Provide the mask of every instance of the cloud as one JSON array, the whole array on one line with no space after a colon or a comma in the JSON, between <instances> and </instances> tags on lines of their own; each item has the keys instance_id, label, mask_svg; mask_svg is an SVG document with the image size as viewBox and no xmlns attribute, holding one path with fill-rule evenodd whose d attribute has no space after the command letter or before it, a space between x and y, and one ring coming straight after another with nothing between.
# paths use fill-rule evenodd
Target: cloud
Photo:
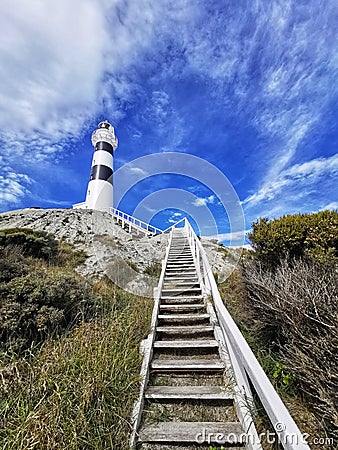
<instances>
[{"instance_id":1,"label":"cloud","mask_svg":"<svg viewBox=\"0 0 338 450\"><path fill-rule=\"evenodd\" d=\"M336 154L327 158L319 158L303 163L295 164L287 169L283 170L276 178L269 181L265 181L259 190L246 198L242 204L252 207L262 202L272 201L277 197L283 194L288 189L297 189L301 196L305 189L314 184L322 177L335 176L338 174L338 154Z\"/></svg>"},{"instance_id":2,"label":"cloud","mask_svg":"<svg viewBox=\"0 0 338 450\"><path fill-rule=\"evenodd\" d=\"M27 175L20 173L16 173L9 167L1 167L2 174L0 177L0 202L3 206L8 208L17 205L24 197L30 193L28 186L34 182Z\"/></svg>"},{"instance_id":3,"label":"cloud","mask_svg":"<svg viewBox=\"0 0 338 450\"><path fill-rule=\"evenodd\" d=\"M144 169L137 167L131 167L129 170L130 173L133 174L143 176L147 176L148 174Z\"/></svg>"},{"instance_id":4,"label":"cloud","mask_svg":"<svg viewBox=\"0 0 338 450\"><path fill-rule=\"evenodd\" d=\"M88 117L88 111L96 110L97 90L104 67L104 42L109 38L105 28L103 11L96 2L75 0L72 5L73 11L77 11L76 20L69 12L69 5L66 0L50 3L41 2L27 3L17 0L4 0L1 5L2 18L0 32L0 68L2 81L0 91L0 125L6 137L6 129L16 132L17 136L34 133L54 139L59 139L68 134L75 135L83 125L83 121ZM95 32L88 32L95 23Z\"/></svg>"},{"instance_id":5,"label":"cloud","mask_svg":"<svg viewBox=\"0 0 338 450\"><path fill-rule=\"evenodd\" d=\"M131 80L128 69L151 44L154 34L154 30L164 11L161 5L152 4L147 0L140 0L137 4L119 1L91 0L73 0L72 5L72 14L69 13L69 2L65 0L50 3L38 1L29 4L18 0L4 0L1 5L0 50L0 72L2 81L0 87L0 139L13 149L22 146L38 159L49 153L61 154L67 146L69 139L76 138L91 119L105 108L114 120L120 120L125 114L124 106L141 88L136 80ZM166 113L166 94L159 91L154 93L155 112L162 121ZM167 6L170 11L171 5L170 1Z\"/></svg>"},{"instance_id":6,"label":"cloud","mask_svg":"<svg viewBox=\"0 0 338 450\"><path fill-rule=\"evenodd\" d=\"M203 239L209 240L213 240L217 239L219 241L217 242L228 241L234 241L243 240L243 237L247 235L250 231L249 228L248 230L239 231L235 232L221 233L216 235L210 236L203 236Z\"/></svg>"},{"instance_id":7,"label":"cloud","mask_svg":"<svg viewBox=\"0 0 338 450\"><path fill-rule=\"evenodd\" d=\"M230 7L221 10L216 8L206 17L202 14L197 20L197 26L185 37L187 66L191 70L208 80L211 87L210 108L222 102L224 109L229 111L229 115L235 114L246 115L248 127L253 127L260 136L262 144L256 150L256 156L260 163L253 169L267 181L275 177L290 164L303 142L316 130L320 132L326 115L329 110L332 99L337 95L338 87L334 82L337 68L336 45L334 20L336 7L334 1L326 1L320 14L316 14L317 8L316 3L308 4L306 11L302 5L287 0L282 3L276 2L253 2L249 5L239 5L235 14Z\"/></svg>"},{"instance_id":8,"label":"cloud","mask_svg":"<svg viewBox=\"0 0 338 450\"><path fill-rule=\"evenodd\" d=\"M215 199L215 196L213 195L208 196L210 197L203 197L205 198L199 197L198 197L193 201L194 206L198 207L207 206L205 205L210 204L214 203Z\"/></svg>"},{"instance_id":9,"label":"cloud","mask_svg":"<svg viewBox=\"0 0 338 450\"><path fill-rule=\"evenodd\" d=\"M320 209L325 210L338 210L338 202L336 201L332 202L329 202L331 203L327 204L322 208Z\"/></svg>"}]
</instances>

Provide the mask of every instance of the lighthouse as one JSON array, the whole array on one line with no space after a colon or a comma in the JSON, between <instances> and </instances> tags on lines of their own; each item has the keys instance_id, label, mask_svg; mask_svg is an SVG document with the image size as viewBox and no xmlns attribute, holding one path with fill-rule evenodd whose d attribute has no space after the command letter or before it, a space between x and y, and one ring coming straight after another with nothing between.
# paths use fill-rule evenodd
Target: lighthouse
<instances>
[{"instance_id":1,"label":"lighthouse","mask_svg":"<svg viewBox=\"0 0 338 450\"><path fill-rule=\"evenodd\" d=\"M113 154L119 144L115 134L113 126L107 121L99 122L98 128L93 132L91 140L94 147L94 152L91 166L90 179L88 184L85 202L73 205L74 208L101 210L109 211L113 206Z\"/></svg>"}]
</instances>

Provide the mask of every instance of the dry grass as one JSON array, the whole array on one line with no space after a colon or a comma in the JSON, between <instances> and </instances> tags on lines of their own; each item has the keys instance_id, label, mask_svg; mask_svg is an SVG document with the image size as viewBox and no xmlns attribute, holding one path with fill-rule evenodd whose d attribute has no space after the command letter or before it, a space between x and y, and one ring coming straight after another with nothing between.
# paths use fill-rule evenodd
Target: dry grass
<instances>
[{"instance_id":1,"label":"dry grass","mask_svg":"<svg viewBox=\"0 0 338 450\"><path fill-rule=\"evenodd\" d=\"M337 372L337 357L335 351L337 347L337 309L336 272L298 261L291 267L285 263L273 272L266 271L253 262L245 266L245 280L239 271L234 273L227 282L220 286L220 290L227 307L237 323L275 387L284 400L302 432L310 434L310 440L315 437L329 437L335 439L338 425L337 406L334 394L338 377ZM261 411L262 418L258 428L262 431L271 426ZM320 448L328 450L336 449L335 444L322 444Z\"/></svg>"},{"instance_id":2,"label":"dry grass","mask_svg":"<svg viewBox=\"0 0 338 450\"><path fill-rule=\"evenodd\" d=\"M317 417L319 424L323 425L326 432L338 440L338 414L335 395L338 377L337 365L338 361L336 350L338 346L337 273L334 269L300 261L294 261L291 267L285 262L273 272L263 271L257 264L248 266L245 271L245 275L249 293L250 302L256 313L255 322L262 339L266 341L273 341L282 365L279 369L280 374L292 374L298 393L305 398Z\"/></svg>"},{"instance_id":3,"label":"dry grass","mask_svg":"<svg viewBox=\"0 0 338 450\"><path fill-rule=\"evenodd\" d=\"M69 450L114 448L119 449L127 449L131 410L139 389L139 372L141 361L139 353L139 342L147 334L153 302L146 299L131 297L102 283L97 289L110 296L112 304L111 312L102 319L91 323L82 323L68 335L56 341L49 340L33 355L10 361L2 360L2 390L0 394L0 447L5 450L30 449L65 449Z\"/></svg>"}]
</instances>

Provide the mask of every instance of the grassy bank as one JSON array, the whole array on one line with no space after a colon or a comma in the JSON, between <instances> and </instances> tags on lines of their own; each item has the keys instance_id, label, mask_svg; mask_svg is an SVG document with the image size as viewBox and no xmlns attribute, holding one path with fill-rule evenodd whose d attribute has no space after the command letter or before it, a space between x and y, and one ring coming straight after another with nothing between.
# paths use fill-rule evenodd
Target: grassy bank
<instances>
[{"instance_id":1,"label":"grassy bank","mask_svg":"<svg viewBox=\"0 0 338 450\"><path fill-rule=\"evenodd\" d=\"M4 295L1 300L2 315L1 330L0 376L0 449L102 449L106 448L127 449L132 407L137 396L141 358L139 354L139 344L149 331L152 302L148 299L132 296L120 290L106 278L93 285L80 278L73 270L74 264L65 264L65 252L69 262L77 259L70 249L55 247L50 258L44 259L37 255L28 254L17 248L3 246L1 263L7 267L7 277L1 281L0 286ZM24 314L25 320L20 325L24 339L20 339L20 329L16 326L17 320ZM55 321L46 320L53 312Z\"/></svg>"}]
</instances>

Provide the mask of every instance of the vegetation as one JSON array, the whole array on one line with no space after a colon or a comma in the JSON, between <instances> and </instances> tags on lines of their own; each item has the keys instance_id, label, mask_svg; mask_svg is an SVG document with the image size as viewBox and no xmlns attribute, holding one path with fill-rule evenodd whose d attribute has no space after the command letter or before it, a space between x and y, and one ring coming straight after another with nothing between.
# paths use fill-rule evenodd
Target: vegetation
<instances>
[{"instance_id":1,"label":"vegetation","mask_svg":"<svg viewBox=\"0 0 338 450\"><path fill-rule=\"evenodd\" d=\"M266 218L261 218L252 224L252 232L249 237L258 260L267 267L274 267L280 263L284 258L294 259L305 258L332 265L338 264L338 213L335 211L322 211L314 214L309 214L287 215L279 219L269 220Z\"/></svg>"},{"instance_id":2,"label":"vegetation","mask_svg":"<svg viewBox=\"0 0 338 450\"><path fill-rule=\"evenodd\" d=\"M58 243L53 237L53 236L43 231L34 231L31 229L14 228L12 229L5 229L0 232L0 247L8 249L13 249L17 248L22 255L27 256L31 256L37 258L41 258L49 261L53 256L57 254Z\"/></svg>"},{"instance_id":3,"label":"vegetation","mask_svg":"<svg viewBox=\"0 0 338 450\"><path fill-rule=\"evenodd\" d=\"M337 264L338 248L337 225L338 216L336 212L323 211L319 213L287 216L274 220L261 219L254 223L250 238L255 252L245 257L242 269L236 272L220 288L223 297L229 309L268 375L270 379L289 407L303 432L314 433L318 436L333 438L336 442L338 435L338 415L334 395L338 378L336 349L338 344L337 277ZM327 449L335 448L329 444L320 448Z\"/></svg>"},{"instance_id":4,"label":"vegetation","mask_svg":"<svg viewBox=\"0 0 338 450\"><path fill-rule=\"evenodd\" d=\"M146 267L144 271L144 273L150 276L155 278L159 278L161 274L162 268L162 264L157 262L154 262Z\"/></svg>"},{"instance_id":5,"label":"vegetation","mask_svg":"<svg viewBox=\"0 0 338 450\"><path fill-rule=\"evenodd\" d=\"M0 447L7 450L22 449L95 449L112 448L127 449L132 407L138 392L139 372L141 361L139 346L141 339L147 336L152 306L148 299L132 296L120 290L107 278L92 285L80 277L74 270L75 265L84 257L83 253L74 251L69 244L55 241L50 235L23 229L2 233L0 248L0 264L1 268L0 295Z\"/></svg>"}]
</instances>

